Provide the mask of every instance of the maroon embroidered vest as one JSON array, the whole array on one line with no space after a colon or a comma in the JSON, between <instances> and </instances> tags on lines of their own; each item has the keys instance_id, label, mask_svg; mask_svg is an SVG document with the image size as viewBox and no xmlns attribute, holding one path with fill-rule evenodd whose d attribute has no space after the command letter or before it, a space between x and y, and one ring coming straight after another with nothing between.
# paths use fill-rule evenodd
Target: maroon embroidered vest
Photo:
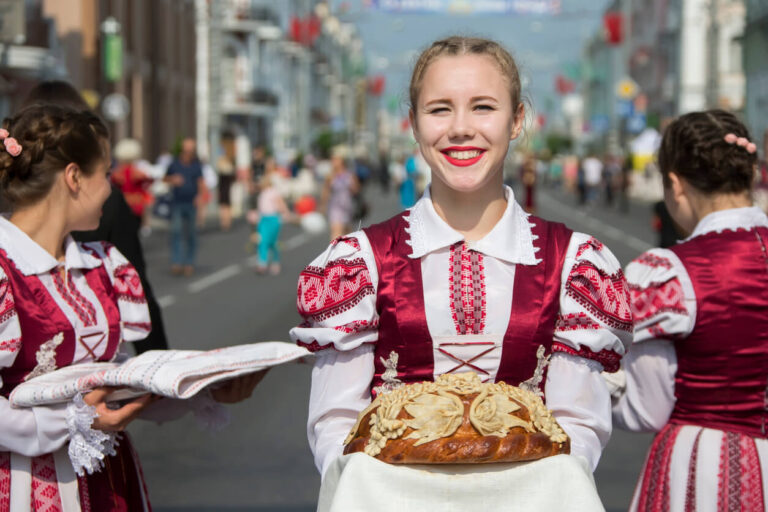
<instances>
[{"instance_id":1,"label":"maroon embroidered vest","mask_svg":"<svg viewBox=\"0 0 768 512\"><path fill-rule=\"evenodd\" d=\"M377 298L377 309L380 317L379 338L375 346L375 373L371 388L382 385L385 368L382 359L386 360L392 351L398 353L397 378L405 383L433 380L434 363L433 346L426 319L420 259L407 256L413 251L408 243L407 223L404 212L387 221L364 229L373 249L379 275ZM538 361L536 353L539 346L545 346L546 354L550 354L558 309L562 267L572 232L562 224L550 222L530 216L533 234L539 237L534 244L540 248L536 255L544 260L536 265L516 265L515 270L512 309L508 326L503 340L500 366L495 380L516 385L532 377Z\"/></svg>"},{"instance_id":2,"label":"maroon embroidered vest","mask_svg":"<svg viewBox=\"0 0 768 512\"><path fill-rule=\"evenodd\" d=\"M63 341L55 350L55 362L57 369L72 364L77 344L83 342L92 347L95 343L106 343L107 347L103 355L97 361L109 361L114 357L121 339L120 316L114 289L103 265L92 269L84 269L83 271L89 286L99 300L108 320L109 327L107 332L88 339L78 339L70 322L45 287L36 276L24 276L16 267L4 251L0 248L0 266L4 270L8 280L7 284L0 283L0 289L9 285L13 299L13 306L18 317L21 333L21 345L13 364L0 370L2 381L1 395L6 396L31 373L38 364L36 355L41 346L59 334L63 333ZM4 299L3 304L3 312L7 308Z\"/></svg>"},{"instance_id":3,"label":"maroon embroidered vest","mask_svg":"<svg viewBox=\"0 0 768 512\"><path fill-rule=\"evenodd\" d=\"M678 366L675 381L676 404L670 419L671 423L692 424L766 438L768 369L768 228L758 227L752 229L706 234L671 248L683 263L691 279L696 296L697 310L694 330L687 338L675 341Z\"/></svg>"}]
</instances>

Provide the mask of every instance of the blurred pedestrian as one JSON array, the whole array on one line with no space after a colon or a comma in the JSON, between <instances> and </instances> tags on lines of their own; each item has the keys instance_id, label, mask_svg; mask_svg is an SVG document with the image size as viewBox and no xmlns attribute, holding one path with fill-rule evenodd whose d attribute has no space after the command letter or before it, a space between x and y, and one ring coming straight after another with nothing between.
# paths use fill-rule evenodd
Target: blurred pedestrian
<instances>
[{"instance_id":1,"label":"blurred pedestrian","mask_svg":"<svg viewBox=\"0 0 768 512\"><path fill-rule=\"evenodd\" d=\"M345 145L335 146L332 152L331 163L331 171L325 180L321 197L321 210L327 212L328 220L330 227L330 238L333 240L349 231L354 212L354 205L353 195L359 191L359 184L357 178L347 167L346 160L349 156L349 150Z\"/></svg>"},{"instance_id":2,"label":"blurred pedestrian","mask_svg":"<svg viewBox=\"0 0 768 512\"><path fill-rule=\"evenodd\" d=\"M664 201L660 200L653 204L652 226L658 237L658 247L667 248L676 244L680 239L684 238L681 228L679 228L671 216Z\"/></svg>"},{"instance_id":3,"label":"blurred pedestrian","mask_svg":"<svg viewBox=\"0 0 768 512\"><path fill-rule=\"evenodd\" d=\"M236 171L236 164L235 137L229 133L224 133L220 142L222 153L217 159L215 169L218 176L218 204L220 227L223 231L227 231L231 228L232 220L231 191L235 179Z\"/></svg>"},{"instance_id":4,"label":"blurred pedestrian","mask_svg":"<svg viewBox=\"0 0 768 512\"><path fill-rule=\"evenodd\" d=\"M618 183L621 178L621 172L622 168L620 158L612 155L608 155L604 164L602 181L603 183L605 195L605 203L607 207L612 207L614 203L615 193Z\"/></svg>"},{"instance_id":5,"label":"blurred pedestrian","mask_svg":"<svg viewBox=\"0 0 768 512\"><path fill-rule=\"evenodd\" d=\"M143 172L135 163L141 158L141 144L137 139L121 139L116 145L113 154L116 161L116 165L110 176L112 182L119 187L134 216L136 216L141 232L146 232L149 227L149 214L152 198L149 188L153 180L151 176Z\"/></svg>"},{"instance_id":6,"label":"blurred pedestrian","mask_svg":"<svg viewBox=\"0 0 768 512\"><path fill-rule=\"evenodd\" d=\"M267 153L263 145L257 145L252 149L251 166L251 174L250 179L252 183L258 183L265 171L265 164Z\"/></svg>"},{"instance_id":7,"label":"blurred pedestrian","mask_svg":"<svg viewBox=\"0 0 768 512\"><path fill-rule=\"evenodd\" d=\"M604 166L602 161L592 152L588 157L584 159L582 164L583 172L583 177L585 189L585 202L588 204L594 204L598 197L600 185L602 183Z\"/></svg>"},{"instance_id":8,"label":"blurred pedestrian","mask_svg":"<svg viewBox=\"0 0 768 512\"><path fill-rule=\"evenodd\" d=\"M651 249L626 266L634 316L634 342L624 362L625 385L618 388L613 413L614 425L634 431L656 431L629 510L765 511L768 507L768 438L766 434L766 371L768 367L768 267L767 263L768 217L751 202L757 148L744 125L733 114L720 110L684 114L666 128L659 150L658 164L663 177L665 202L670 213L689 238L667 249Z\"/></svg>"},{"instance_id":9,"label":"blurred pedestrian","mask_svg":"<svg viewBox=\"0 0 768 512\"><path fill-rule=\"evenodd\" d=\"M535 202L535 190L537 178L537 166L535 157L529 153L525 157L519 171L520 177L524 192L524 196L523 207L526 212L530 214L534 214L536 209Z\"/></svg>"},{"instance_id":10,"label":"blurred pedestrian","mask_svg":"<svg viewBox=\"0 0 768 512\"><path fill-rule=\"evenodd\" d=\"M76 242L108 242L115 246L119 251L136 269L147 301L152 327L147 337L131 344L134 350L139 353L149 350L169 349L161 310L149 281L143 249L139 234L140 224L118 187L112 183L109 196L102 207L102 213L97 229L88 231L74 231L70 234ZM32 88L22 104L22 109L35 104L49 104L73 109L77 111L90 111L90 107L72 85L64 81L44 81Z\"/></svg>"},{"instance_id":11,"label":"blurred pedestrian","mask_svg":"<svg viewBox=\"0 0 768 512\"><path fill-rule=\"evenodd\" d=\"M764 212L768 213L768 130L764 131L762 143L762 156L758 159L757 170L756 183L753 194L756 206L760 207Z\"/></svg>"},{"instance_id":12,"label":"blurred pedestrian","mask_svg":"<svg viewBox=\"0 0 768 512\"><path fill-rule=\"evenodd\" d=\"M257 231L258 235L258 260L256 268L257 273L265 274L268 270L273 275L279 274L280 268L279 237L283 221L289 216L289 211L282 195L276 186L274 180L278 177L275 170L264 174L261 180L257 201L258 219Z\"/></svg>"},{"instance_id":13,"label":"blurred pedestrian","mask_svg":"<svg viewBox=\"0 0 768 512\"><path fill-rule=\"evenodd\" d=\"M629 213L630 209L629 192L632 183L633 165L633 158L631 154L628 154L623 160L621 170L619 188L619 210L624 214Z\"/></svg>"},{"instance_id":14,"label":"blurred pedestrian","mask_svg":"<svg viewBox=\"0 0 768 512\"><path fill-rule=\"evenodd\" d=\"M195 139L186 137L182 142L181 151L178 157L173 160L166 173L164 181L171 186L171 272L175 275L183 274L190 277L195 272L197 245L197 212L199 199L206 189L201 162L197 156Z\"/></svg>"}]
</instances>

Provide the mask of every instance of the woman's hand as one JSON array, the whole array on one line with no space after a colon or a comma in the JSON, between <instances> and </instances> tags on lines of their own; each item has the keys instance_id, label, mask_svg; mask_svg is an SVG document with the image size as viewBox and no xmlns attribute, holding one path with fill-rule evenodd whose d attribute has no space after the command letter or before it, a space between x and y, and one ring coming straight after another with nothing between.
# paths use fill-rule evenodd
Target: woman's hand
<instances>
[{"instance_id":1,"label":"woman's hand","mask_svg":"<svg viewBox=\"0 0 768 512\"><path fill-rule=\"evenodd\" d=\"M221 386L211 390L212 397L219 403L236 403L244 400L250 397L255 387L263 378L268 370L261 371L239 377L228 381Z\"/></svg>"},{"instance_id":2,"label":"woman's hand","mask_svg":"<svg viewBox=\"0 0 768 512\"><path fill-rule=\"evenodd\" d=\"M128 424L147 406L161 397L151 394L143 395L123 405L117 409L110 409L106 400L109 395L119 388L109 387L99 387L83 396L85 403L95 407L98 415L93 421L91 428L104 431L123 431Z\"/></svg>"}]
</instances>

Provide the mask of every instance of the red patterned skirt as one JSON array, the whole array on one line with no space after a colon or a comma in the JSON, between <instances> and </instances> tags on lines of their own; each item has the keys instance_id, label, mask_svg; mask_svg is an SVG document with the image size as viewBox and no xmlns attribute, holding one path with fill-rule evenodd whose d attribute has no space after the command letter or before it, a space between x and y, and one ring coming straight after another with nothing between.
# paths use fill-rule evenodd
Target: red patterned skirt
<instances>
[{"instance_id":1,"label":"red patterned skirt","mask_svg":"<svg viewBox=\"0 0 768 512\"><path fill-rule=\"evenodd\" d=\"M127 432L119 436L119 443L116 447L116 454L105 459L103 468L94 474L76 477L71 467L61 466L70 463L64 447L60 452L29 458L6 452L0 452L0 512L25 509L28 502L30 511L59 512L63 510L63 501L76 502L83 512L116 512L151 511L141 468ZM31 489L25 492L12 485L11 478L12 457L29 465ZM60 480L68 475L76 479L76 484L68 490L66 484Z\"/></svg>"},{"instance_id":2,"label":"red patterned skirt","mask_svg":"<svg viewBox=\"0 0 768 512\"><path fill-rule=\"evenodd\" d=\"M768 512L768 439L751 437L747 435L690 425L667 424L653 441L637 486L630 510L645 512L678 511L683 512L706 512L725 511Z\"/></svg>"}]
</instances>

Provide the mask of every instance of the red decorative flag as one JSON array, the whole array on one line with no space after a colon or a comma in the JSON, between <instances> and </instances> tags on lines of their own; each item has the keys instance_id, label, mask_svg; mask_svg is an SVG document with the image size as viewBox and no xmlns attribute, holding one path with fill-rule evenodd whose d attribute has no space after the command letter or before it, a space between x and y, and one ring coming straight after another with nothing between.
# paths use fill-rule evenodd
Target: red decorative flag
<instances>
[{"instance_id":1,"label":"red decorative flag","mask_svg":"<svg viewBox=\"0 0 768 512\"><path fill-rule=\"evenodd\" d=\"M603 19L606 42L612 45L617 45L622 43L623 39L623 18L621 13L617 12L606 12Z\"/></svg>"},{"instance_id":2,"label":"red decorative flag","mask_svg":"<svg viewBox=\"0 0 768 512\"><path fill-rule=\"evenodd\" d=\"M385 77L382 75L376 75L369 78L368 81L368 92L373 96L377 97L381 96L385 88Z\"/></svg>"},{"instance_id":3,"label":"red decorative flag","mask_svg":"<svg viewBox=\"0 0 768 512\"><path fill-rule=\"evenodd\" d=\"M562 75L557 75L555 85L556 90L560 95L564 95L573 92L575 88L575 85L573 81L569 80Z\"/></svg>"}]
</instances>

